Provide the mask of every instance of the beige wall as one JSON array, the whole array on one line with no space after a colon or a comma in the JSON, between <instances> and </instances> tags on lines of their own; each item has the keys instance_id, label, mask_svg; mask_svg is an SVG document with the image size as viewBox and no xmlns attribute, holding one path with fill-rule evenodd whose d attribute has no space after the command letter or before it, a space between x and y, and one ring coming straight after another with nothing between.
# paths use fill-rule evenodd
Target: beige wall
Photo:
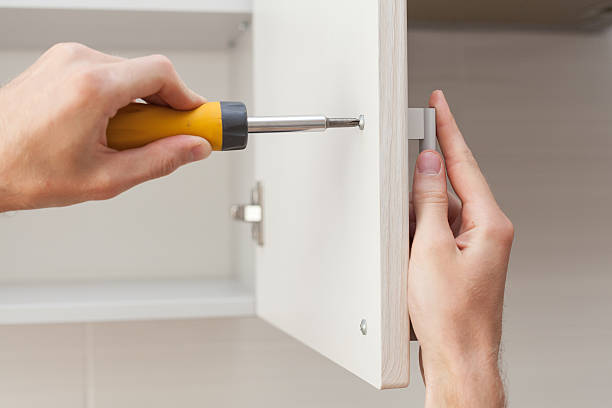
<instances>
[{"instance_id":1,"label":"beige wall","mask_svg":"<svg viewBox=\"0 0 612 408\"><path fill-rule=\"evenodd\" d=\"M612 226L608 210L612 196L612 34L592 35L515 31L419 30L410 31L410 97L412 107L424 104L431 89L444 88L458 120L499 201L516 225L517 235L510 270L505 312L504 363L511 406L539 407L609 406L609 374L612 370L612 325L609 313L612 308L612 253L608 236ZM81 407L181 406L403 407L423 405L423 390L413 357L412 385L406 390L379 392L257 319L121 323L88 325L16 326L0 327L0 406L23 407L46 406Z\"/></svg>"}]
</instances>

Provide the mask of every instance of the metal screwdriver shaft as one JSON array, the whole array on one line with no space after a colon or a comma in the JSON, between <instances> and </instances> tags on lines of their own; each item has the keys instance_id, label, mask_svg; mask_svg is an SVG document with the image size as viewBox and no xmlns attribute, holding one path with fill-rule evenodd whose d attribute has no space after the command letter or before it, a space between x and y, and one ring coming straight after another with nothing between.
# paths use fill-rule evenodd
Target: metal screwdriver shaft
<instances>
[{"instance_id":1,"label":"metal screwdriver shaft","mask_svg":"<svg viewBox=\"0 0 612 408\"><path fill-rule=\"evenodd\" d=\"M330 118L320 115L313 116L286 116L264 117L248 117L248 133L255 133L286 132L309 131L323 131L328 128L358 127L363 130L364 124L364 118L362 114L357 118Z\"/></svg>"}]
</instances>

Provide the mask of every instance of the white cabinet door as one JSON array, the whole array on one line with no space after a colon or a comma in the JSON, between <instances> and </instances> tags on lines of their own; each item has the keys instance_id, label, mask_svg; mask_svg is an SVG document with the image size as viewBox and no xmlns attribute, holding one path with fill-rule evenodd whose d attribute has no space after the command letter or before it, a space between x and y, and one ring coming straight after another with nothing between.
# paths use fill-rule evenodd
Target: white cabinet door
<instances>
[{"instance_id":1,"label":"white cabinet door","mask_svg":"<svg viewBox=\"0 0 612 408\"><path fill-rule=\"evenodd\" d=\"M365 114L365 129L332 129L324 133L272 134L254 136L256 178L263 182L265 246L256 251L257 314L378 388L391 388L407 386L409 361L409 322L407 304L408 222L408 152L406 131L407 101L406 0L311 0L307 1L255 0L253 18L255 115L320 114L345 117ZM363 319L368 328L365 335L359 327Z\"/></svg>"}]
</instances>

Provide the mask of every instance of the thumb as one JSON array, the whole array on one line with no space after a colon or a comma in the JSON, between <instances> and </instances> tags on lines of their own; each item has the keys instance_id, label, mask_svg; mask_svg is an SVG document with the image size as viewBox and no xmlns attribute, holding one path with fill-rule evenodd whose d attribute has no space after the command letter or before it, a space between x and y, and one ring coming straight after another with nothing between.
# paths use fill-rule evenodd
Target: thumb
<instances>
[{"instance_id":1,"label":"thumb","mask_svg":"<svg viewBox=\"0 0 612 408\"><path fill-rule=\"evenodd\" d=\"M196 136L179 135L161 139L139 148L130 149L114 154L112 166L116 179L122 181L123 189L126 189L146 181L168 175L183 165L206 158L210 155L212 148L207 140Z\"/></svg>"},{"instance_id":2,"label":"thumb","mask_svg":"<svg viewBox=\"0 0 612 408\"><path fill-rule=\"evenodd\" d=\"M450 234L450 228L448 222L448 200L446 179L446 175L441 155L437 152L432 150L426 150L419 154L417 159L413 182L412 197L416 220L416 226L415 237L423 234L430 235L428 234L436 235L447 230Z\"/></svg>"}]
</instances>

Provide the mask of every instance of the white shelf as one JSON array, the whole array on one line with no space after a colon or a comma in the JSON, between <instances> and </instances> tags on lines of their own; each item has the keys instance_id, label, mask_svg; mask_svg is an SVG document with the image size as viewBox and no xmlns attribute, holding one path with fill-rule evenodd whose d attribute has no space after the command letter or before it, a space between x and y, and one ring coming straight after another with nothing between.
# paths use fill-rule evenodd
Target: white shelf
<instances>
[{"instance_id":1,"label":"white shelf","mask_svg":"<svg viewBox=\"0 0 612 408\"><path fill-rule=\"evenodd\" d=\"M167 11L219 12L227 12L250 13L252 8L252 0L176 0L172 1L162 0L0 0L0 8L28 8L51 9L75 9L114 10Z\"/></svg>"},{"instance_id":2,"label":"white shelf","mask_svg":"<svg viewBox=\"0 0 612 408\"><path fill-rule=\"evenodd\" d=\"M100 282L53 284L0 285L0 324L43 323L106 321L208 317L250 316L254 314L254 298L253 291L235 280L225 279L203 279L195 280L104 281Z\"/></svg>"},{"instance_id":3,"label":"white shelf","mask_svg":"<svg viewBox=\"0 0 612 408\"><path fill-rule=\"evenodd\" d=\"M0 49L45 49L58 42L80 42L97 49L106 50L185 50L216 51L226 49L241 35L241 30L251 21L251 10L250 1L243 0L233 1L158 1L90 1L86 2L70 1L0 1Z\"/></svg>"}]
</instances>

